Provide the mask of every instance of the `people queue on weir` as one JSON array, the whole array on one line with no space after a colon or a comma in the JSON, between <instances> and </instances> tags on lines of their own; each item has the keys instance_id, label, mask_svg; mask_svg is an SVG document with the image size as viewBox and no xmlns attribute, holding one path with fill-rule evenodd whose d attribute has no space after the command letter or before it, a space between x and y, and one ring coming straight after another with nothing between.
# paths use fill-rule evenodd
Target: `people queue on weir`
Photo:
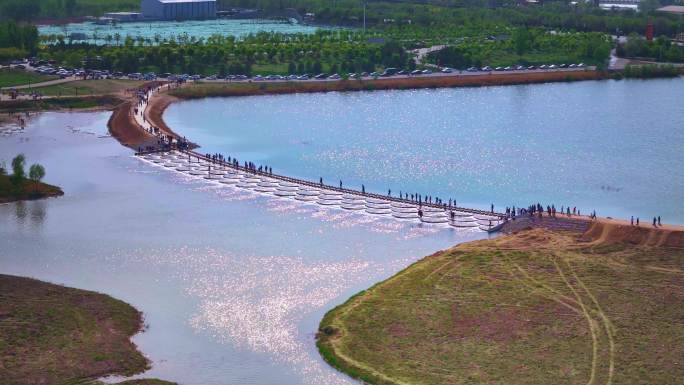
<instances>
[{"instance_id":1,"label":"people queue on weir","mask_svg":"<svg viewBox=\"0 0 684 385\"><path fill-rule=\"evenodd\" d=\"M661 227L662 225L660 216L655 216L653 217L652 226L655 227ZM635 217L631 215L630 223L631 227L635 225L635 222L638 228L640 225L640 218L636 216L636 222L635 221Z\"/></svg>"},{"instance_id":2,"label":"people queue on weir","mask_svg":"<svg viewBox=\"0 0 684 385\"><path fill-rule=\"evenodd\" d=\"M554 218L560 215L570 218L574 216L581 216L581 211L577 207L563 206L558 210L554 204L543 207L539 202L523 208L513 206L505 208L503 220L514 220L518 217L526 216L542 218L546 212L547 217ZM449 212L451 221L455 220L455 213L453 209L457 208L456 199L450 198L445 202L441 198L417 193L405 193L399 190L399 200L413 203L419 206L418 214L421 219L423 215L422 204L440 207ZM184 138L180 139L164 133L158 128L150 125L150 128L142 127L148 132L157 137L157 146L138 147L138 152L178 149L183 150L189 149L190 143ZM144 114L144 108L148 102L151 93L160 91L164 87L168 89L179 87L183 81L170 83L160 86L150 86L133 91L137 96L137 103L133 113L141 115L143 122L148 123ZM225 157L221 154L204 154L205 158L215 163L223 163L239 169L240 163L237 158ZM272 167L262 165L258 166L252 162L244 161L242 165L244 169L252 172L273 175ZM661 226L661 216L653 217L653 227ZM591 220L598 219L595 210L588 215ZM361 184L361 194L366 195L365 185ZM388 188L387 197L392 199L392 190ZM491 203L489 213L494 214L494 204ZM339 189L344 191L342 180L339 180ZM319 177L319 185L324 187L323 178ZM635 219L632 215L631 222L632 227L635 223ZM639 218L637 217L635 226L639 226Z\"/></svg>"}]
</instances>

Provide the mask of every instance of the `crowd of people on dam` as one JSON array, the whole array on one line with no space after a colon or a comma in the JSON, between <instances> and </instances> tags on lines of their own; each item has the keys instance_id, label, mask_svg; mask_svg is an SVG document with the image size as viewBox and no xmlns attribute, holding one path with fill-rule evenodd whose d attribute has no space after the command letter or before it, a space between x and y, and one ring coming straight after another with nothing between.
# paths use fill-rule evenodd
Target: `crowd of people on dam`
<instances>
[{"instance_id":1,"label":"crowd of people on dam","mask_svg":"<svg viewBox=\"0 0 684 385\"><path fill-rule=\"evenodd\" d=\"M548 205L545 207L539 203L536 203L524 208L514 206L505 208L505 214L506 218L514 220L517 217L528 216L532 217L537 216L542 219L544 213L546 213L547 217L556 218L560 215L570 218L574 216L578 217L582 215L580 210L576 206L572 207L562 205L558 210L555 204ZM589 215L589 219L596 219L596 212L592 211Z\"/></svg>"}]
</instances>

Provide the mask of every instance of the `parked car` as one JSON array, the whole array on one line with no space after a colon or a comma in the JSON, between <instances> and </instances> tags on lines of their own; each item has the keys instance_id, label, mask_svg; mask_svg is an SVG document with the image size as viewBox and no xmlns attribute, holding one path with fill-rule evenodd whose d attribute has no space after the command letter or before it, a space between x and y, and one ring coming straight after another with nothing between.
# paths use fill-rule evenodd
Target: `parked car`
<instances>
[{"instance_id":1,"label":"parked car","mask_svg":"<svg viewBox=\"0 0 684 385\"><path fill-rule=\"evenodd\" d=\"M442 73L452 73L453 71L454 70L448 67L446 67L441 70Z\"/></svg>"},{"instance_id":2,"label":"parked car","mask_svg":"<svg viewBox=\"0 0 684 385\"><path fill-rule=\"evenodd\" d=\"M477 72L479 71L478 68L474 67L470 67L466 70L469 72Z\"/></svg>"},{"instance_id":3,"label":"parked car","mask_svg":"<svg viewBox=\"0 0 684 385\"><path fill-rule=\"evenodd\" d=\"M380 76L385 77L387 77L395 75L398 71L398 68L388 67L380 74Z\"/></svg>"},{"instance_id":4,"label":"parked car","mask_svg":"<svg viewBox=\"0 0 684 385\"><path fill-rule=\"evenodd\" d=\"M329 76L325 73L321 73L317 75L313 78L318 79L324 79L328 77Z\"/></svg>"},{"instance_id":5,"label":"parked car","mask_svg":"<svg viewBox=\"0 0 684 385\"><path fill-rule=\"evenodd\" d=\"M427 75L434 73L431 71L433 70L426 69L425 68L422 72L422 74Z\"/></svg>"},{"instance_id":6,"label":"parked car","mask_svg":"<svg viewBox=\"0 0 684 385\"><path fill-rule=\"evenodd\" d=\"M412 71L411 70L411 75L422 75L422 71L417 69Z\"/></svg>"},{"instance_id":7,"label":"parked car","mask_svg":"<svg viewBox=\"0 0 684 385\"><path fill-rule=\"evenodd\" d=\"M335 73L335 74L329 76L328 79L337 80L341 78L339 74Z\"/></svg>"},{"instance_id":8,"label":"parked car","mask_svg":"<svg viewBox=\"0 0 684 385\"><path fill-rule=\"evenodd\" d=\"M484 66L486 67L481 67L483 68L480 70L485 71L487 72L492 71L492 67L488 66Z\"/></svg>"}]
</instances>

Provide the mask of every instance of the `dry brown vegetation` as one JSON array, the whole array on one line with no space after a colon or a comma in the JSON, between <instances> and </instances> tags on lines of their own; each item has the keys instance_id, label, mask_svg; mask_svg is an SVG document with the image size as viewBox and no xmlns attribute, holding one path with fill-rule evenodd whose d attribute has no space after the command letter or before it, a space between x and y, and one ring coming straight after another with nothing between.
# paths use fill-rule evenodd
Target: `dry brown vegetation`
<instances>
[{"instance_id":1,"label":"dry brown vegetation","mask_svg":"<svg viewBox=\"0 0 684 385\"><path fill-rule=\"evenodd\" d=\"M5 275L0 275L0 381L4 385L71 384L93 383L92 379L109 374L129 375L143 371L148 367L148 361L136 348L129 338L142 329L142 316L136 309L123 302L102 294L60 286L27 278ZM131 382L131 384L169 384L156 380L145 382Z\"/></svg>"}]
</instances>

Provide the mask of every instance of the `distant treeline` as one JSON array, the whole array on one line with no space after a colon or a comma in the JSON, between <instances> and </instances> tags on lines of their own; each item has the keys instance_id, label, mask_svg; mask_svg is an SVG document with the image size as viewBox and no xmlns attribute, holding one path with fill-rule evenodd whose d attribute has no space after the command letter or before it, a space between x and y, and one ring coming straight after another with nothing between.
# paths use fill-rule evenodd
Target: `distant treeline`
<instances>
[{"instance_id":1,"label":"distant treeline","mask_svg":"<svg viewBox=\"0 0 684 385\"><path fill-rule=\"evenodd\" d=\"M88 68L127 72L139 72L205 74L245 74L262 73L281 74L335 72L340 73L370 71L385 67L415 68L415 63L402 45L392 40L379 44L369 43L361 33L348 30L331 31L321 30L314 34L287 35L274 33L261 33L248 36L239 40L233 37L215 36L205 39L187 38L151 41L140 38L115 39L115 44L102 46L87 44L68 44L62 40L43 49L40 54L40 58L53 59L64 66L79 67L85 63Z\"/></svg>"},{"instance_id":2,"label":"distant treeline","mask_svg":"<svg viewBox=\"0 0 684 385\"><path fill-rule=\"evenodd\" d=\"M604 34L593 32L585 32L558 34L551 34L537 28L516 28L508 39L485 40L479 39L465 39L461 42L429 55L428 59L433 63L454 68L463 69L473 66L480 67L484 65L494 66L505 66L515 64L527 65L584 63L597 65L599 68L605 65L609 56L612 44L609 38Z\"/></svg>"},{"instance_id":3,"label":"distant treeline","mask_svg":"<svg viewBox=\"0 0 684 385\"><path fill-rule=\"evenodd\" d=\"M634 32L643 34L649 21L653 23L656 33L668 36L684 31L684 20L676 15L653 12L659 3L649 0L642 1L643 12L602 10L590 3L580 2L576 6L563 2L542 2L544 6L519 6L517 1L507 0L429 0L417 2L368 2L366 13L367 25L374 26L409 24L423 26L486 24L500 24L516 26L541 27L565 30L588 31L628 34ZM298 10L301 14L314 12L316 21L324 23L360 25L363 18L363 2L359 0L219 0L222 8L245 7L262 9L267 12L290 8Z\"/></svg>"},{"instance_id":4,"label":"distant treeline","mask_svg":"<svg viewBox=\"0 0 684 385\"><path fill-rule=\"evenodd\" d=\"M660 3L667 4L673 0L643 0L640 5L642 12L602 10L590 3L580 2L574 5L559 1L541 1L539 6L519 6L516 0L416 0L412 1L368 1L366 16L367 25L379 27L405 25L431 26L498 25L537 27L552 29L629 34L635 32L643 34L648 23L653 22L657 34L671 37L684 30L684 20L676 15L653 12ZM1 0L0 5L0 18L31 21L40 18L62 18L89 15L97 16L109 11L139 11L139 0ZM267 14L292 7L302 14L314 13L316 22L340 25L361 25L363 17L363 1L359 0L219 0L220 8L241 7L263 9Z\"/></svg>"},{"instance_id":5,"label":"distant treeline","mask_svg":"<svg viewBox=\"0 0 684 385\"><path fill-rule=\"evenodd\" d=\"M672 42L668 39L664 37L660 37L652 41L648 41L639 35L634 34L629 36L626 43L618 45L617 50L618 56L632 58L639 58L650 59L654 61L669 62L684 62L684 48Z\"/></svg>"},{"instance_id":6,"label":"distant treeline","mask_svg":"<svg viewBox=\"0 0 684 385\"><path fill-rule=\"evenodd\" d=\"M140 0L2 0L0 3L0 19L6 19L18 21L33 21L37 19L51 19L66 18L89 15L98 16L106 12L121 11L138 11L140 8Z\"/></svg>"},{"instance_id":7,"label":"distant treeline","mask_svg":"<svg viewBox=\"0 0 684 385\"><path fill-rule=\"evenodd\" d=\"M0 63L4 62L11 59L24 57L30 54L35 53L38 47L39 37L36 27L32 25L24 24L18 24L12 21L0 22Z\"/></svg>"}]
</instances>

